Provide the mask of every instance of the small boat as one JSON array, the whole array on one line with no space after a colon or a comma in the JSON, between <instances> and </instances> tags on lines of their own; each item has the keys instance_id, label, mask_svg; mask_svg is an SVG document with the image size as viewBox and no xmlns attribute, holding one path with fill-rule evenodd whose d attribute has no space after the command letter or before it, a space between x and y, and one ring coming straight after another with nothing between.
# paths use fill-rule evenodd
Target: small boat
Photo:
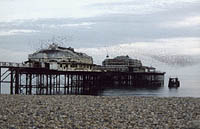
<instances>
[{"instance_id":1,"label":"small boat","mask_svg":"<svg viewBox=\"0 0 200 129\"><path fill-rule=\"evenodd\" d=\"M169 78L169 80L168 87L171 88L176 88L180 87L180 80L179 82L178 78Z\"/></svg>"}]
</instances>

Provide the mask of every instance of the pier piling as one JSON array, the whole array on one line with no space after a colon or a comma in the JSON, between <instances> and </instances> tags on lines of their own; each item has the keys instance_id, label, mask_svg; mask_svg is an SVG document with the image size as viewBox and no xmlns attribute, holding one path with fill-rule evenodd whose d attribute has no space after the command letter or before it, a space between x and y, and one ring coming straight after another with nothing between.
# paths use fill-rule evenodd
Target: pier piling
<instances>
[{"instance_id":1,"label":"pier piling","mask_svg":"<svg viewBox=\"0 0 200 129\"><path fill-rule=\"evenodd\" d=\"M164 82L164 73L144 73L122 72L106 72L84 71L58 71L41 68L40 69L36 68L32 68L10 67L0 67L0 94L2 91L2 83L6 83L10 85L9 90L10 88L10 94L23 94L30 95L34 94L39 95L65 94L89 94L93 95L97 94L106 88L113 88L118 87L122 88L139 87L162 86ZM2 69L6 68L9 70L5 71L2 75Z\"/></svg>"}]
</instances>

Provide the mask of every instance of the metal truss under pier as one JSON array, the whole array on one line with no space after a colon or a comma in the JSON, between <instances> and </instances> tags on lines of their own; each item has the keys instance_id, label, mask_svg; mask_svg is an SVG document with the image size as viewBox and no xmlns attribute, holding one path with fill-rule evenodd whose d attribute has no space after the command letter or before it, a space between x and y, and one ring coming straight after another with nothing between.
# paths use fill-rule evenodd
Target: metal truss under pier
<instances>
[{"instance_id":1,"label":"metal truss under pier","mask_svg":"<svg viewBox=\"0 0 200 129\"><path fill-rule=\"evenodd\" d=\"M78 94L97 95L102 92L103 89L108 88L113 88L118 87L122 88L141 87L160 87L164 85L164 73L154 72L101 72L89 71L61 71L51 70L43 68L15 67L17 66L0 66L0 94L2 91L2 87L4 86L8 87L10 94L23 94L30 95L34 94L39 95L44 95L67 94ZM7 85L1 85L5 83Z\"/></svg>"}]
</instances>

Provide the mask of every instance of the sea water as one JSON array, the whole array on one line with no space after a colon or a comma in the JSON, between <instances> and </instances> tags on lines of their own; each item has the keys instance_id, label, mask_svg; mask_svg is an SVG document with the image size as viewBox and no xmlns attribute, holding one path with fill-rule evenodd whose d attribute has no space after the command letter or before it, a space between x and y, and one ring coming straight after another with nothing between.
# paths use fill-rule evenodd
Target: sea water
<instances>
[{"instance_id":1,"label":"sea water","mask_svg":"<svg viewBox=\"0 0 200 129\"><path fill-rule=\"evenodd\" d=\"M165 83L163 87L150 89L151 88L141 88L123 89L110 89L104 90L102 94L100 95L107 96L150 96L169 97L200 97L200 66L198 63L198 65L183 67L169 67L165 66L162 68L160 68L164 71L166 71L165 78ZM180 87L178 88L168 88L168 81L170 77L178 77L180 81Z\"/></svg>"}]
</instances>

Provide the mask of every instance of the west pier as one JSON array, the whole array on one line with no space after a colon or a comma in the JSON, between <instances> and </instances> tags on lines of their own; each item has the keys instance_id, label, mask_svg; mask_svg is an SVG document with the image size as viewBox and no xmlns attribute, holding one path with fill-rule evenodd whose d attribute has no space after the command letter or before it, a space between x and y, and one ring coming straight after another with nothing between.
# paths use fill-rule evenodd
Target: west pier
<instances>
[{"instance_id":1,"label":"west pier","mask_svg":"<svg viewBox=\"0 0 200 129\"><path fill-rule=\"evenodd\" d=\"M107 72L83 71L64 71L50 70L45 68L41 68L27 67L22 65L14 66L14 63L9 63L3 62L5 63L0 63L0 92L4 86L8 87L10 94L23 94L30 95L34 94L39 95L46 95L65 94L69 94L96 95L101 93L103 89L110 88L130 88L141 87L152 88L159 87L164 85L164 73L154 72L117 72L111 71Z\"/></svg>"},{"instance_id":2,"label":"west pier","mask_svg":"<svg viewBox=\"0 0 200 129\"><path fill-rule=\"evenodd\" d=\"M93 58L84 53L77 52L71 47L67 48L61 47L53 43L48 48L39 50L32 54L28 55L28 60L22 63L4 62L0 62L0 93L2 93L2 89L6 89L9 90L9 94L23 94L30 95L34 94L38 95L73 94L77 94L96 95L101 94L102 91L107 88L134 88L139 87L152 88L160 87L164 85L164 76L165 72L156 71L156 68L153 67L143 66L141 61L137 59L131 59L128 55L124 56L119 56L112 58L107 57L102 63L102 65L93 64Z\"/></svg>"}]
</instances>

